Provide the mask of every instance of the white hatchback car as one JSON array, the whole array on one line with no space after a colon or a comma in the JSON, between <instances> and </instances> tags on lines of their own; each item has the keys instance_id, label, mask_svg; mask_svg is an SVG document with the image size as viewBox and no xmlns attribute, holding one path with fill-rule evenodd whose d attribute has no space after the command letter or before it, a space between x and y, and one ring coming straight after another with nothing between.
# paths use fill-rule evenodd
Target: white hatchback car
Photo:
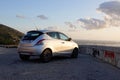
<instances>
[{"instance_id":1,"label":"white hatchback car","mask_svg":"<svg viewBox=\"0 0 120 80\"><path fill-rule=\"evenodd\" d=\"M78 45L74 42L71 40L72 39L68 37L64 34L60 32L56 31L45 30L41 30L39 31L36 30L32 31L26 32L28 33L24 36L23 37L20 42L18 47L18 51L20 59L24 60L28 60L30 57L31 56L41 56L39 57L43 60L41 61L47 62L51 60L52 56L65 54L69 54L72 58L77 58L78 54Z\"/></svg>"}]
</instances>

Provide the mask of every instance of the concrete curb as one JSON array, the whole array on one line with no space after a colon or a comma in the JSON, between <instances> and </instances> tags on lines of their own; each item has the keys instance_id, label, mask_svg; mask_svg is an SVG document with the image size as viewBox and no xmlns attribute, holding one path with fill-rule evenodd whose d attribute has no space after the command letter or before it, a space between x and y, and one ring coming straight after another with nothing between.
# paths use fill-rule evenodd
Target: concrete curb
<instances>
[{"instance_id":1,"label":"concrete curb","mask_svg":"<svg viewBox=\"0 0 120 80\"><path fill-rule=\"evenodd\" d=\"M0 47L9 48L17 48L17 45L0 45Z\"/></svg>"},{"instance_id":2,"label":"concrete curb","mask_svg":"<svg viewBox=\"0 0 120 80\"><path fill-rule=\"evenodd\" d=\"M115 66L119 68L120 68L120 47L116 47L104 46L88 45L80 45L80 53L84 53L87 54L92 55L92 56L102 60Z\"/></svg>"}]
</instances>

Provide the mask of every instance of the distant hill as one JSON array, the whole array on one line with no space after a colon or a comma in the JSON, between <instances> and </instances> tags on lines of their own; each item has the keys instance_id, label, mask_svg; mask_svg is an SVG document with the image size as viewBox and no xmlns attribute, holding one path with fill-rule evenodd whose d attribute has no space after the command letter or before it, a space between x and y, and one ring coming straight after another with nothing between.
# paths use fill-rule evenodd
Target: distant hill
<instances>
[{"instance_id":1,"label":"distant hill","mask_svg":"<svg viewBox=\"0 0 120 80\"><path fill-rule=\"evenodd\" d=\"M12 45L10 44L14 45L12 44L18 44L18 43L20 39L24 34L14 29L2 24L0 24L0 44L7 45Z\"/></svg>"}]
</instances>

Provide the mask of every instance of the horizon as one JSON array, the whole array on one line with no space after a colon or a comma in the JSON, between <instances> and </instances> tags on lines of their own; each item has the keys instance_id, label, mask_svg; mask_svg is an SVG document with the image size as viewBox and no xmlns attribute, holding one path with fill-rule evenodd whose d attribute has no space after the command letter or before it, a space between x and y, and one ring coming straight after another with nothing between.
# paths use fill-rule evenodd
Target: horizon
<instances>
[{"instance_id":1,"label":"horizon","mask_svg":"<svg viewBox=\"0 0 120 80\"><path fill-rule=\"evenodd\" d=\"M3 24L15 29L21 32L26 33L26 32L31 30L40 29L57 30L63 32L68 35L74 39L85 40L113 41L120 41L120 36L119 38L120 32L120 11L120 0L112 0L114 1L108 0L94 0L90 1L86 0L82 1L78 0L70 1L66 0L58 1L53 0L49 1L28 1L26 0L22 1L10 0L12 1L6 0L0 2L1 7L0 8L2 11L0 14L0 24Z\"/></svg>"}]
</instances>

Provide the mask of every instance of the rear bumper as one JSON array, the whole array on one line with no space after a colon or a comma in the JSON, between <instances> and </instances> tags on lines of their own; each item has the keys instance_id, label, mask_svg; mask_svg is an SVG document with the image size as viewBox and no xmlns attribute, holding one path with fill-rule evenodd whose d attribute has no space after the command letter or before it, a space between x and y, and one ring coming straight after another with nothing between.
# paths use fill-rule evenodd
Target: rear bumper
<instances>
[{"instance_id":1,"label":"rear bumper","mask_svg":"<svg viewBox=\"0 0 120 80\"><path fill-rule=\"evenodd\" d=\"M26 46L28 47L24 46L18 46L18 52L19 54L30 55L41 55L42 51L43 53L44 47L42 46L28 46L30 47Z\"/></svg>"}]
</instances>

